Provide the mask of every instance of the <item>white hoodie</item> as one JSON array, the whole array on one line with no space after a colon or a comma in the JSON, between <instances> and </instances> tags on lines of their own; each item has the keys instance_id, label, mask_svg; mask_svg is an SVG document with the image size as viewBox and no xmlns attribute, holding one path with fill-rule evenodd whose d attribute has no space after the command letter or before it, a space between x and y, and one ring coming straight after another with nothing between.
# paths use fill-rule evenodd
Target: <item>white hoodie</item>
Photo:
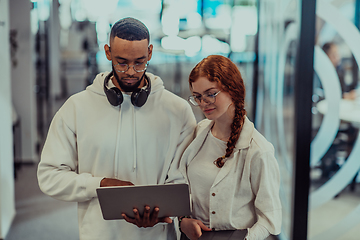
<instances>
[{"instance_id":1,"label":"white hoodie","mask_svg":"<svg viewBox=\"0 0 360 240\"><path fill-rule=\"evenodd\" d=\"M136 185L159 184L181 180L181 175L178 171L179 162L181 155L192 139L196 121L190 106L185 100L164 89L163 82L159 77L146 73L151 80L151 92L144 106L139 108L132 105L129 95L124 94L124 100L121 106L112 106L108 101L104 93L103 86L104 79L109 73L105 72L97 75L93 83L83 91L72 96L68 99L55 115L51 123L38 168L38 180L41 190L46 194L60 200L78 202L78 215L80 240L97 239L108 240L123 239L175 239L174 224L158 224L151 228L139 228L122 220L103 220L95 189L100 186L100 181L105 177L129 181Z\"/></svg>"}]
</instances>

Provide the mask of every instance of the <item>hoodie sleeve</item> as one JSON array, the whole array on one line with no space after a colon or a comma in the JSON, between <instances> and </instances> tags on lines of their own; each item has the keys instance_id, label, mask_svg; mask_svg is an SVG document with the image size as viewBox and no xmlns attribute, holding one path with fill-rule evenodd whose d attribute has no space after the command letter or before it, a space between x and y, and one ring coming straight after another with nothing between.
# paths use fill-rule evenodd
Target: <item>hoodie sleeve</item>
<instances>
[{"instance_id":1,"label":"hoodie sleeve","mask_svg":"<svg viewBox=\"0 0 360 240\"><path fill-rule=\"evenodd\" d=\"M89 173L77 173L77 167L78 163L77 154L76 135L74 131L68 126L59 112L57 112L53 119L48 132L47 138L42 151L40 163L39 162L37 173L38 181L40 189L46 194L56 199L66 201L74 201L78 202L87 201L96 196L96 188L100 186L101 177L94 177Z\"/></svg>"},{"instance_id":2,"label":"hoodie sleeve","mask_svg":"<svg viewBox=\"0 0 360 240\"><path fill-rule=\"evenodd\" d=\"M166 183L185 183L184 177L180 171L179 166L180 168L180 160L185 150L194 138L194 132L196 125L196 120L191 108L187 103L181 116L183 116L182 120L183 126L182 124L182 129L178 139L175 153L167 175Z\"/></svg>"}]
</instances>

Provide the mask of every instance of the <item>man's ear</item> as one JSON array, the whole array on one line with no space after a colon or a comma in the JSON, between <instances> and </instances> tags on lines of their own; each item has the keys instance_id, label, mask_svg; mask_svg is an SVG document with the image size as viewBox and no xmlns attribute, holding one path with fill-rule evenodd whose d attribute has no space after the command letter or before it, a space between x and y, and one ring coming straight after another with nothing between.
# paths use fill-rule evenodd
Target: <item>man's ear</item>
<instances>
[{"instance_id":1,"label":"man's ear","mask_svg":"<svg viewBox=\"0 0 360 240\"><path fill-rule=\"evenodd\" d=\"M104 48L106 56L109 61L112 61L110 47L107 43L106 45L105 43Z\"/></svg>"},{"instance_id":2,"label":"man's ear","mask_svg":"<svg viewBox=\"0 0 360 240\"><path fill-rule=\"evenodd\" d=\"M153 45L151 43L148 48L148 52L149 56L148 55L148 60L149 62L152 56Z\"/></svg>"}]
</instances>

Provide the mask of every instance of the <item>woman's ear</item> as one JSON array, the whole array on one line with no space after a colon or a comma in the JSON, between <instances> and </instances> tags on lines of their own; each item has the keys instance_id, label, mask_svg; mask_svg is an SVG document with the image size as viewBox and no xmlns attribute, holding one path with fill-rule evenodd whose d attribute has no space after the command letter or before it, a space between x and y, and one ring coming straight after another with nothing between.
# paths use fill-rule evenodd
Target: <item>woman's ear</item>
<instances>
[{"instance_id":1,"label":"woman's ear","mask_svg":"<svg viewBox=\"0 0 360 240\"><path fill-rule=\"evenodd\" d=\"M111 54L110 46L107 44L105 44L104 47L105 52L106 56L109 61L112 61Z\"/></svg>"},{"instance_id":2,"label":"woman's ear","mask_svg":"<svg viewBox=\"0 0 360 240\"><path fill-rule=\"evenodd\" d=\"M228 107L226 112L229 117L233 119L235 115L235 106L233 102L231 103L230 103Z\"/></svg>"}]
</instances>

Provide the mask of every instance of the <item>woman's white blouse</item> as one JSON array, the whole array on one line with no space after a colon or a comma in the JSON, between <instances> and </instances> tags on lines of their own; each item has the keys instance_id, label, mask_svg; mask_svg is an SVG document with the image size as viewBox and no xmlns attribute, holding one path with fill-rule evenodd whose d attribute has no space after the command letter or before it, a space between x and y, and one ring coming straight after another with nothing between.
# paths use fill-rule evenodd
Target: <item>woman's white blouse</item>
<instances>
[{"instance_id":1,"label":"woman's white blouse","mask_svg":"<svg viewBox=\"0 0 360 240\"><path fill-rule=\"evenodd\" d=\"M233 152L216 176L207 194L203 194L204 197L198 196L196 201L193 197L195 184L189 177L189 170L191 163L199 153L206 141L205 140L214 122L206 119L198 124L193 142L189 146L184 153L180 165L180 169L188 182L190 187L192 202L192 211L196 204L200 204L204 199L208 198L209 218L208 226L216 230L248 229L250 234L255 234L265 228L271 234L276 235L280 233L282 217L281 204L279 196L280 177L278 163L274 156L274 148L254 127L247 117Z\"/></svg>"}]
</instances>

